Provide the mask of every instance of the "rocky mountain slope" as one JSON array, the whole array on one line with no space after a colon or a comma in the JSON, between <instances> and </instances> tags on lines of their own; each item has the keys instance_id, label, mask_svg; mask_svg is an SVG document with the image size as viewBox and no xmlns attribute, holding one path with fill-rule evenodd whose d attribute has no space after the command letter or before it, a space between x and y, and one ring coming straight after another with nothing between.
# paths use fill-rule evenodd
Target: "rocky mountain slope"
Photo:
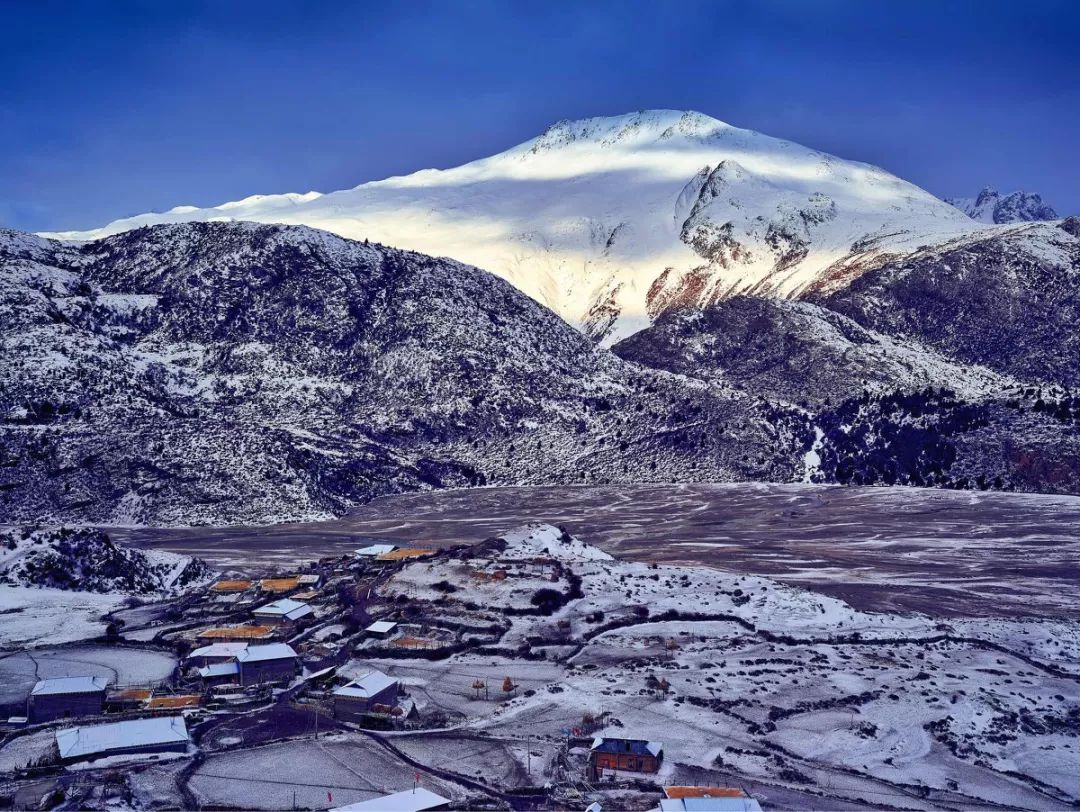
<instances>
[{"instance_id":1,"label":"rocky mountain slope","mask_svg":"<svg viewBox=\"0 0 1080 812\"><path fill-rule=\"evenodd\" d=\"M197 223L143 228L79 246L8 232L0 233L0 508L5 520L172 524L275 521L329 516L373 495L401 490L489 484L794 478L799 472L806 428L788 411L736 390L630 364L598 348L562 320L506 283L476 268L303 228L246 224Z\"/></svg>"},{"instance_id":2,"label":"rocky mountain slope","mask_svg":"<svg viewBox=\"0 0 1080 812\"><path fill-rule=\"evenodd\" d=\"M19 530L0 531L0 584L99 593L120 593L139 594L168 593L207 580L211 571L201 559L160 551L144 551L116 545L106 534L96 530L65 528L24 528Z\"/></svg>"},{"instance_id":3,"label":"rocky mountain slope","mask_svg":"<svg viewBox=\"0 0 1080 812\"><path fill-rule=\"evenodd\" d=\"M982 365L1027 381L1076 387L1080 381L1080 238L1080 218L1070 218L1058 224L1016 224L926 249L870 267L846 286L810 293L807 298L850 318L869 329L923 343L962 363Z\"/></svg>"},{"instance_id":4,"label":"rocky mountain slope","mask_svg":"<svg viewBox=\"0 0 1080 812\"><path fill-rule=\"evenodd\" d=\"M1058 214L1053 208L1044 202L1039 194L1020 191L1003 194L988 186L983 188L976 198L949 198L945 201L956 207L973 219L987 224L1005 224L1018 222L1058 220Z\"/></svg>"},{"instance_id":5,"label":"rocky mountain slope","mask_svg":"<svg viewBox=\"0 0 1080 812\"><path fill-rule=\"evenodd\" d=\"M845 160L692 112L654 110L620 116L559 122L540 135L500 154L447 170L426 170L337 192L256 196L210 208L181 206L164 213L125 218L97 230L50 235L73 239L99 238L149 224L231 220L301 224L471 263L504 278L595 338L610 341L627 336L663 313L706 305L738 293L793 296L824 276L834 278L841 267L849 274L866 262L979 229L963 212L877 167Z\"/></svg>"},{"instance_id":6,"label":"rocky mountain slope","mask_svg":"<svg viewBox=\"0 0 1080 812\"><path fill-rule=\"evenodd\" d=\"M1080 492L1080 399L1071 392L1080 379L1077 289L1080 278L1080 220L1070 218L1061 222L1001 226L897 257L880 257L862 266L853 278L822 279L799 302L738 298L719 303L702 312L663 317L652 327L615 345L614 352L629 360L708 381L719 381L771 400L803 406L817 438L807 456L809 479L870 485L875 483Z\"/></svg>"}]
</instances>

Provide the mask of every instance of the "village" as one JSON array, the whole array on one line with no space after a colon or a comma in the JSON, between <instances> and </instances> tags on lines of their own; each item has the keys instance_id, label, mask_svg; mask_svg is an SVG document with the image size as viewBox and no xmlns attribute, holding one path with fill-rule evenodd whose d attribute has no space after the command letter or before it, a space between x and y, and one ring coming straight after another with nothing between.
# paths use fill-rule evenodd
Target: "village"
<instances>
[{"instance_id":1,"label":"village","mask_svg":"<svg viewBox=\"0 0 1080 812\"><path fill-rule=\"evenodd\" d=\"M1080 793L1073 767L1080 744L1080 641L1072 624L1025 622L942 623L925 617L860 613L840 601L763 580L698 568L622 562L551 525L530 525L470 547L376 544L281 572L223 572L167 601L129 603L108 615L103 638L0 657L0 681L8 684L0 752L0 805L22 809L151 809L184 808L404 810L450 809L735 810L881 805L923 809L1076 804Z\"/></svg>"}]
</instances>

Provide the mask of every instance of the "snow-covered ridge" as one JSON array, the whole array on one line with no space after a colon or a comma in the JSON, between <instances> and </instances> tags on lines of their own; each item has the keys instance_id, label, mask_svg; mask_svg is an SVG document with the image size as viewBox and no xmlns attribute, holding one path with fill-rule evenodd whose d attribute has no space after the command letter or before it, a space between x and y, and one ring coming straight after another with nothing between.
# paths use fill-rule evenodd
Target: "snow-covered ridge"
<instances>
[{"instance_id":1,"label":"snow-covered ridge","mask_svg":"<svg viewBox=\"0 0 1080 812\"><path fill-rule=\"evenodd\" d=\"M977 229L965 215L921 189L875 167L842 159L692 112L653 110L619 116L558 122L538 136L497 155L445 170L430 169L326 194L259 195L209 208L183 207L119 220L94 230L53 234L61 239L94 239L151 224L190 221L247 220L316 226L354 239L368 239L437 256L450 256L498 274L594 337L612 340L638 330L664 311L707 304L741 291L784 296L797 295L833 264L853 254L901 252Z\"/></svg>"},{"instance_id":2,"label":"snow-covered ridge","mask_svg":"<svg viewBox=\"0 0 1080 812\"><path fill-rule=\"evenodd\" d=\"M102 531L70 528L40 529L0 530L0 584L17 587L27 587L107 594L167 594L206 580L211 571L201 559L162 551L144 551L116 545Z\"/></svg>"},{"instance_id":3,"label":"snow-covered ridge","mask_svg":"<svg viewBox=\"0 0 1080 812\"><path fill-rule=\"evenodd\" d=\"M954 206L976 221L989 224L1005 224L1019 222L1058 220L1058 213L1036 193L1018 191L1002 194L990 186L985 186L976 198L949 198L945 201Z\"/></svg>"}]
</instances>

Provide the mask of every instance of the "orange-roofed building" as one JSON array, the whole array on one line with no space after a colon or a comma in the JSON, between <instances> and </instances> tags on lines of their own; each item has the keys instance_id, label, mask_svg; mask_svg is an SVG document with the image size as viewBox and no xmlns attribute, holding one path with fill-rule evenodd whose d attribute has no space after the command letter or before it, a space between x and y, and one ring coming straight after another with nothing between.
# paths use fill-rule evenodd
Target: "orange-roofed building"
<instances>
[{"instance_id":1,"label":"orange-roofed building","mask_svg":"<svg viewBox=\"0 0 1080 812\"><path fill-rule=\"evenodd\" d=\"M299 585L299 577L263 579L259 583L261 590L276 594L286 593L296 589Z\"/></svg>"},{"instance_id":2,"label":"orange-roofed building","mask_svg":"<svg viewBox=\"0 0 1080 812\"><path fill-rule=\"evenodd\" d=\"M397 561L424 557L433 555L437 552L436 550L421 548L402 548L377 555L375 561Z\"/></svg>"},{"instance_id":3,"label":"orange-roofed building","mask_svg":"<svg viewBox=\"0 0 1080 812\"><path fill-rule=\"evenodd\" d=\"M252 587L252 581L248 580L221 580L211 586L211 591L223 594L237 593L246 591Z\"/></svg>"},{"instance_id":4,"label":"orange-roofed building","mask_svg":"<svg viewBox=\"0 0 1080 812\"><path fill-rule=\"evenodd\" d=\"M204 640L262 640L271 638L276 633L276 627L267 625L249 625L247 626L219 627L205 629L197 634L198 638Z\"/></svg>"}]
</instances>

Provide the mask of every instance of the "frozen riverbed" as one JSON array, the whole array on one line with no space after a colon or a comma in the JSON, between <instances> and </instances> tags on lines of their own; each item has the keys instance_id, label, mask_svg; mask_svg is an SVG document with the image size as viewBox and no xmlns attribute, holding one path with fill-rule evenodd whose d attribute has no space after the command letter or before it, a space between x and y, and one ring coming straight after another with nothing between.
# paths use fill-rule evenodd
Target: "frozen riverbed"
<instances>
[{"instance_id":1,"label":"frozen riverbed","mask_svg":"<svg viewBox=\"0 0 1080 812\"><path fill-rule=\"evenodd\" d=\"M947 616L1026 616L1080 617L1080 497L951 491L907 488L854 488L746 483L718 484L478 489L402 495L379 499L332 522L251 527L171 529L117 529L116 539L204 557L218 566L244 568L254 559L268 566L346 552L369 538L407 541L411 546L474 543L530 520L564 524L572 533L616 555L639 560L702 564L734 572L765 575L842 598L858 608L875 611L918 611Z\"/></svg>"}]
</instances>

